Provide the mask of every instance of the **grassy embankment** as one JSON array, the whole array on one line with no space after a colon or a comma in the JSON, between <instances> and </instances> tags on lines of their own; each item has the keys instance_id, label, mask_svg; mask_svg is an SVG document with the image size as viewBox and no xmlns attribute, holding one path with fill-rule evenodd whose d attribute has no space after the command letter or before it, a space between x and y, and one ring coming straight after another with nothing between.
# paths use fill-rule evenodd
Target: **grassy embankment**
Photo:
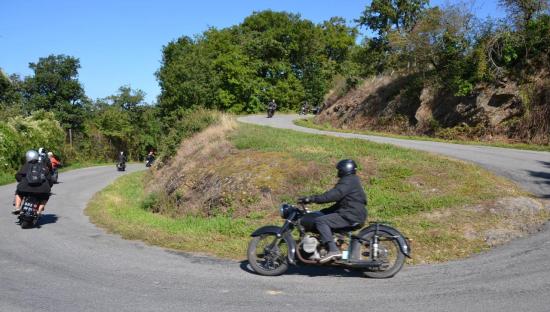
<instances>
[{"instance_id":1,"label":"grassy embankment","mask_svg":"<svg viewBox=\"0 0 550 312\"><path fill-rule=\"evenodd\" d=\"M470 140L449 140L435 137L415 135L402 135L386 132L368 131L370 130L342 129L336 128L328 123L315 123L312 118L298 119L293 122L299 126L321 130L338 132L353 133L377 136L381 136L401 139L405 139L451 143L471 145L479 145L497 147L516 149L538 151L550 151L550 145L543 145L520 143L493 142Z\"/></svg>"},{"instance_id":2,"label":"grassy embankment","mask_svg":"<svg viewBox=\"0 0 550 312\"><path fill-rule=\"evenodd\" d=\"M364 141L305 134L284 130L240 124L223 143L193 138L183 142L181 149L190 149L187 154L179 154L183 161L172 169L180 172L172 174L166 171L136 173L123 177L94 197L86 211L93 222L128 239L139 239L159 246L243 260L250 233L260 225L283 223L277 215L277 205L283 201L293 201L297 196L321 192L336 182L334 163L341 158L354 158L360 165L360 175L369 197L369 219L390 222L413 240L413 263L439 262L463 257L490 248L485 241L487 229L516 230L517 224L539 223L547 218L546 212L527 215L509 215L494 204L503 197L525 195L510 182L475 166L419 152ZM144 180L154 184L159 175L167 180L159 184L166 188L179 180L179 185L172 190L170 195L144 192ZM207 151L199 153L191 148L199 148ZM187 169L182 163L191 163Z\"/></svg>"}]
</instances>

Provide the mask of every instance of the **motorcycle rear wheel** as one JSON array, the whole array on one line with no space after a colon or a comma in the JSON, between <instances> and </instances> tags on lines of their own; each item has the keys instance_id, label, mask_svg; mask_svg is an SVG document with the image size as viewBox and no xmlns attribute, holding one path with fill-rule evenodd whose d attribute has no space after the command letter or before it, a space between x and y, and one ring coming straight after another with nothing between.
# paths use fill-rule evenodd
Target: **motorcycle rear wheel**
<instances>
[{"instance_id":1,"label":"motorcycle rear wheel","mask_svg":"<svg viewBox=\"0 0 550 312\"><path fill-rule=\"evenodd\" d=\"M274 234L265 234L255 237L250 241L247 254L249 263L254 271L260 275L271 276L275 276L280 275L287 271L289 265L288 262L288 245L284 238L279 238Z\"/></svg>"},{"instance_id":2,"label":"motorcycle rear wheel","mask_svg":"<svg viewBox=\"0 0 550 312\"><path fill-rule=\"evenodd\" d=\"M401 250L398 241L390 234L382 231L378 233L379 237L379 254L373 259L370 254L371 253L370 246L374 233L374 231L366 233L363 237L363 243L356 240L352 249L358 251L353 253L359 258L353 260L374 261L378 261L382 263L381 267L364 270L363 275L370 278L388 278L392 277L400 271L404 264L405 260L405 256Z\"/></svg>"},{"instance_id":3,"label":"motorcycle rear wheel","mask_svg":"<svg viewBox=\"0 0 550 312\"><path fill-rule=\"evenodd\" d=\"M31 221L25 220L21 220L21 221L20 225L22 229L27 229L32 227L33 223Z\"/></svg>"}]
</instances>

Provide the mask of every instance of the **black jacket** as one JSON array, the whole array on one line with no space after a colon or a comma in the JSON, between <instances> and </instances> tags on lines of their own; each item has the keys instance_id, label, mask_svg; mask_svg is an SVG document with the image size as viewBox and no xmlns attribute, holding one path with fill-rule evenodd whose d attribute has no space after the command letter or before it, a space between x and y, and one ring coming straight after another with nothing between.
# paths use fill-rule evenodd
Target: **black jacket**
<instances>
[{"instance_id":1,"label":"black jacket","mask_svg":"<svg viewBox=\"0 0 550 312\"><path fill-rule=\"evenodd\" d=\"M125 155L123 155L119 154L118 157L118 163L126 163L127 159Z\"/></svg>"},{"instance_id":2,"label":"black jacket","mask_svg":"<svg viewBox=\"0 0 550 312\"><path fill-rule=\"evenodd\" d=\"M51 191L51 187L52 183L51 178L51 173L49 169L45 163L44 165L46 168L46 181L41 184L42 185L34 186L29 185L26 178L25 178L29 168L30 163L25 163L21 169L16 173L15 178L19 182L17 186L17 191L24 192L42 194L49 194Z\"/></svg>"},{"instance_id":3,"label":"black jacket","mask_svg":"<svg viewBox=\"0 0 550 312\"><path fill-rule=\"evenodd\" d=\"M367 212L366 208L367 200L366 196L358 176L354 174L350 174L341 178L337 183L334 188L321 195L312 196L312 202L317 203L322 203L337 202L329 208L327 208L320 211L326 214L331 213L337 213L351 223L364 223L367 217Z\"/></svg>"}]
</instances>

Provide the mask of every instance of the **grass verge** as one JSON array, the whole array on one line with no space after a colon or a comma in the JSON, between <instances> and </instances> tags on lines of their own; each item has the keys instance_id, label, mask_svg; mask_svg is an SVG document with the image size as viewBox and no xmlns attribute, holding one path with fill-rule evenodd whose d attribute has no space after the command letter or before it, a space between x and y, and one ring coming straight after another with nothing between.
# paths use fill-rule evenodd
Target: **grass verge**
<instances>
[{"instance_id":1,"label":"grass verge","mask_svg":"<svg viewBox=\"0 0 550 312\"><path fill-rule=\"evenodd\" d=\"M335 128L328 123L314 123L313 118L301 119L294 120L294 124L300 126L313 129L337 132L352 133L395 138L400 139L418 140L460 144L469 145L478 145L496 147L537 151L550 151L550 145L542 145L519 143L490 142L484 141L454 140L448 140L434 137L424 136L401 135L392 133L363 130L355 130L357 129L350 130Z\"/></svg>"},{"instance_id":2,"label":"grass verge","mask_svg":"<svg viewBox=\"0 0 550 312\"><path fill-rule=\"evenodd\" d=\"M203 252L227 258L240 258L242 255L241 251L245 249L250 233L260 224L243 219L233 219L229 217L220 216L209 218L204 218L192 216L176 218L150 212L146 209L147 199L144 190L144 184L146 172L142 171L123 176L93 197L85 211L92 222L106 229L110 232L120 234L123 238L141 240L151 244L173 249L188 251Z\"/></svg>"},{"instance_id":3,"label":"grass verge","mask_svg":"<svg viewBox=\"0 0 550 312\"><path fill-rule=\"evenodd\" d=\"M6 172L0 172L0 185L4 185L12 183L16 182L15 181L15 177L14 179L15 172L10 173Z\"/></svg>"},{"instance_id":4,"label":"grass verge","mask_svg":"<svg viewBox=\"0 0 550 312\"><path fill-rule=\"evenodd\" d=\"M138 239L164 247L243 260L250 233L257 227L268 224L282 224L276 209L281 202L291 202L299 196L322 192L336 183L334 164L341 158L353 158L359 163L360 169L358 174L363 181L369 200L369 221L385 221L395 226L413 240L413 263L434 263L464 257L524 234L526 228L536 227L548 218L548 212L510 182L473 165L436 156L427 153L378 144L362 140L305 134L292 131L244 124L239 124L236 130L225 131L221 128L203 132L183 142L177 155L165 167L122 177L91 200L86 212L93 222L128 239ZM157 185L144 191L144 179L148 181L147 185ZM512 208L525 206L530 205L530 210ZM313 205L314 210L322 207Z\"/></svg>"}]
</instances>

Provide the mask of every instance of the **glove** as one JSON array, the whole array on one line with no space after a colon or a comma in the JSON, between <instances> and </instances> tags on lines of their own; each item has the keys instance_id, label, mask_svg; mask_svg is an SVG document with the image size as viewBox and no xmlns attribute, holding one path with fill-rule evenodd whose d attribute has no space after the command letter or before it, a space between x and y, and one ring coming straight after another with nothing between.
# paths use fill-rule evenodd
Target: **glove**
<instances>
[{"instance_id":1,"label":"glove","mask_svg":"<svg viewBox=\"0 0 550 312\"><path fill-rule=\"evenodd\" d=\"M312 202L312 199L309 197L302 197L298 198L298 203L301 204L307 204Z\"/></svg>"}]
</instances>

